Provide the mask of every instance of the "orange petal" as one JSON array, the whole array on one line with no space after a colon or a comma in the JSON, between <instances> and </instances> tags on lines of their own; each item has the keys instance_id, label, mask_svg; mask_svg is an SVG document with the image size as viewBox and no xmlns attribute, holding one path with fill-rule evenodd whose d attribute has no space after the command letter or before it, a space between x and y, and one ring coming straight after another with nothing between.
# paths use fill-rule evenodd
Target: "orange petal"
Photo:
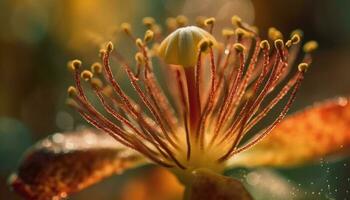
<instances>
[{"instance_id":1,"label":"orange petal","mask_svg":"<svg viewBox=\"0 0 350 200\"><path fill-rule=\"evenodd\" d=\"M350 97L346 98L342 97L317 104L300 112L294 114L283 121L267 136L259 143L250 149L235 156L229 162L230 165L251 167L262 166L272 166L285 167L298 165L311 161L315 161L326 156L342 154L350 149Z\"/></svg>"},{"instance_id":2,"label":"orange petal","mask_svg":"<svg viewBox=\"0 0 350 200\"><path fill-rule=\"evenodd\" d=\"M134 179L130 180L122 190L121 195L122 196L116 199L124 200L131 200L129 199L138 200L181 200L184 192L184 187L180 184L178 180L174 175L164 168L157 167L146 171L143 175L135 177Z\"/></svg>"},{"instance_id":3,"label":"orange petal","mask_svg":"<svg viewBox=\"0 0 350 200\"><path fill-rule=\"evenodd\" d=\"M25 156L20 165L17 173L10 177L10 183L14 190L28 200L42 200L53 199L58 200L98 182L102 179L117 173L121 173L125 170L136 166L143 161L142 157L138 154L120 145L111 137L106 134L93 132L92 130L85 130L81 131L62 134L58 133L38 142Z\"/></svg>"},{"instance_id":4,"label":"orange petal","mask_svg":"<svg viewBox=\"0 0 350 200\"><path fill-rule=\"evenodd\" d=\"M225 200L251 200L253 199L240 182L234 179L220 175L204 169L200 169L193 172L193 177L191 185L186 188L188 190L186 194L187 195L185 199L192 200L218 200L216 199Z\"/></svg>"}]
</instances>

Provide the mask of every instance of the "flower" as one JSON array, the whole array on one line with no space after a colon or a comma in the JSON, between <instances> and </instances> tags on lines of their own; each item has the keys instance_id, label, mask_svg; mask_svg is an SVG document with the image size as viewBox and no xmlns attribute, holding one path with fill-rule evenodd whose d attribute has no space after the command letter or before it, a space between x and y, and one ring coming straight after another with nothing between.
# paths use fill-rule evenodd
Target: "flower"
<instances>
[{"instance_id":1,"label":"flower","mask_svg":"<svg viewBox=\"0 0 350 200\"><path fill-rule=\"evenodd\" d=\"M100 51L101 63L94 63L89 70L82 70L82 61L76 60L69 62L68 67L74 77L75 85L68 88L68 104L78 111L85 120L97 128L113 137L120 145L112 146L90 131L64 135L62 140L55 142L55 136L40 143L36 147L23 162L18 174L11 179L13 187L29 199L44 199L50 196L62 198L118 171L150 161L166 168L173 172L186 187L185 198L192 199L214 199L219 196L223 196L227 199L251 199L250 195L238 181L218 175L231 166L292 165L302 163L338 150L340 145L349 145L350 137L346 130L349 126L350 110L348 99L342 98L295 115L288 120L282 122L292 104L306 72L311 64L311 54L317 47L317 43L311 40L303 45L304 56L296 69L292 69L301 45L301 31L294 31L286 42L282 33L275 28L270 28L268 32L269 38L265 40L261 39L255 28L245 23L237 16L232 17L233 29L226 29L222 31L224 42L219 42L213 35L215 19L210 17L199 24L202 28L194 26L187 26L187 19L182 16L167 21L169 34L164 39L159 27L152 18L144 18L144 23L148 29L143 38L136 38L129 24L124 23L120 29L136 44L135 63L134 68L110 42ZM119 63L138 98L130 97L115 78L111 66L111 58ZM306 136L295 132L296 141L290 142L290 133L296 130L305 133L305 124L312 124L325 121L328 116L333 123L323 130L314 125L309 140L305 143ZM273 108L284 99L286 99L277 116L262 130L249 137L254 127L265 120L265 116L270 115ZM168 77L167 86L162 85L156 78L154 61L158 59L162 63L161 67ZM81 80L89 84L92 91L108 114L104 115L97 108L86 93L85 85ZM67 174L83 169L90 160L92 165L75 178L68 180L54 170L58 168ZM33 166L38 166L51 161L50 173L40 176L45 167L38 167L28 176L26 172ZM64 170L64 164L75 160L80 164L75 168ZM329 132L334 130L341 130L336 137ZM328 146L317 143L320 141L333 142ZM308 113L316 114L311 121ZM44 183L52 177L52 184ZM166 93L172 93L171 99ZM211 190L203 189L210 186Z\"/></svg>"}]
</instances>

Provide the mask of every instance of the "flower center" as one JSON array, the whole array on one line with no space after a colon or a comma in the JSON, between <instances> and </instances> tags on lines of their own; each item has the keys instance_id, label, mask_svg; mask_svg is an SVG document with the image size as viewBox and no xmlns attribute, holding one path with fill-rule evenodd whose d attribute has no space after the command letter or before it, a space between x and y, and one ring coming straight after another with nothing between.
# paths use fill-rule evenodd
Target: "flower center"
<instances>
[{"instance_id":1,"label":"flower center","mask_svg":"<svg viewBox=\"0 0 350 200\"><path fill-rule=\"evenodd\" d=\"M141 153L154 162L166 167L173 168L176 173L187 173L199 168L205 168L218 172L223 170L228 159L260 141L284 118L293 101L311 61L310 53L317 47L317 43L309 42L304 45L305 56L289 80L284 80L290 72L300 46L301 33L295 31L287 42L282 41L283 35L275 28L269 29L269 40L261 40L254 28L244 23L237 16L231 19L236 30L227 29L223 30L224 41L220 43L212 36L215 19L211 18L204 21L201 28L187 25L183 17L168 27L170 33L164 38L157 24L151 18L144 21L148 28L143 39L137 38L132 32L129 24L123 24L122 29L131 40L136 43L135 64L133 65L110 43L100 51L101 63L96 63L91 66L91 70L81 70L82 64L78 59L69 63L69 69L73 72L75 84L67 89L70 96L68 103L80 113L83 118L96 127L104 131L121 143ZM283 98L287 99L277 117L265 128L247 142L243 143L255 125L261 122ZM111 57L121 65L123 74L129 81L137 97L132 99L115 78L111 65ZM108 117L95 108L85 93L81 79L89 83L97 99L101 104ZM160 83L155 76L153 62L157 58L166 70L167 84ZM153 41L154 48L149 47ZM171 98L165 94L172 94ZM159 45L156 41L162 41Z\"/></svg>"}]
</instances>

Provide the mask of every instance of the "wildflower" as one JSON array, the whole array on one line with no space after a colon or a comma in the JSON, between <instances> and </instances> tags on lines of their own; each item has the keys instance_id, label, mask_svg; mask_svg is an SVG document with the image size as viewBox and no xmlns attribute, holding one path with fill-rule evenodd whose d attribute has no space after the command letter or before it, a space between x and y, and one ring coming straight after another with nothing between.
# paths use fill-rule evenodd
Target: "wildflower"
<instances>
[{"instance_id":1,"label":"wildflower","mask_svg":"<svg viewBox=\"0 0 350 200\"><path fill-rule=\"evenodd\" d=\"M218 175L230 166L292 165L311 160L337 150L336 146L325 146L318 141L331 141L336 145L348 145L350 138L346 130L349 126L343 121L349 119L350 107L346 98L328 103L294 116L289 120L282 122L293 102L312 60L310 55L318 46L314 40L303 45L305 55L295 67L294 62L297 58L302 36L300 31L293 32L288 40L275 28L269 28L267 40L261 39L255 28L245 23L237 16L232 17L233 29L222 30L224 41L220 43L213 35L215 18L208 18L201 23L202 28L195 26L188 26L188 20L183 15L175 19L171 18L167 21L169 34L164 39L159 27L152 17L142 20L148 29L142 39L136 37L132 31L130 24L123 23L121 29L135 44L137 51L135 55L135 68L110 42L100 51L101 63L94 63L89 70L83 70L82 61L72 60L67 66L74 76L75 85L68 88L69 99L68 104L78 111L83 118L97 128L111 136L123 146L133 150L126 150L119 146L111 147L92 139L88 145L76 138L83 138L90 134L85 133L67 134L64 142L55 143L54 138L46 140L46 146L40 142L38 149L47 149L51 152L58 149L59 155L65 155L57 161L63 161L73 151L71 160L84 160L78 154L84 155L94 163L104 161L88 170L99 173L90 175L84 174L67 182L62 181L60 188L41 185L45 182L29 182L22 172L12 180L16 190L32 198L37 195L50 195L60 198L77 191L116 171L147 162L143 158L166 168L173 172L186 187L185 198L194 199L214 199L219 196L229 199L251 199L250 195L238 181ZM138 98L131 98L114 77L111 66L111 58L119 63ZM285 98L282 108L267 127L257 133L252 129L271 114L272 109ZM166 87L160 84L155 75L153 62L157 59L162 63L161 67L169 77ZM325 121L325 112L334 118L329 118L334 124L328 124L331 128L325 130L315 127L311 133L305 133L305 124L311 124ZM91 89L108 115L102 114L86 94L87 87ZM334 129L335 123L343 126L336 141L328 131ZM322 116L317 122L311 121L308 112L317 113L315 117ZM30 157L24 162L27 167L34 165L37 161ZM305 134L295 133L294 137L302 140L290 141L291 133L295 130ZM67 149L66 143L79 144L77 148ZM86 163L80 162L79 167L84 168ZM347 116L342 119L336 116L340 114ZM208 184L212 190L203 190ZM18 172L27 171L24 166ZM63 165L55 162L55 167ZM95 139L101 136L92 134ZM248 136L255 132L254 138ZM165 94L172 93L171 98ZM114 153L108 153L112 148ZM52 176L58 176L56 171ZM82 80L90 85L86 86ZM92 155L86 152L97 153Z\"/></svg>"}]
</instances>

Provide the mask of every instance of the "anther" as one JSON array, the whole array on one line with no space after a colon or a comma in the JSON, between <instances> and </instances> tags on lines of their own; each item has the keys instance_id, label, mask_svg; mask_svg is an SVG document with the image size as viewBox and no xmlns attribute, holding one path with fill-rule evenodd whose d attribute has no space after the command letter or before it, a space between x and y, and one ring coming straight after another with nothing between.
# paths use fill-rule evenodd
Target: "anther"
<instances>
[{"instance_id":1,"label":"anther","mask_svg":"<svg viewBox=\"0 0 350 200\"><path fill-rule=\"evenodd\" d=\"M73 108L79 108L79 106L75 100L71 98L68 98L65 103L67 103L65 104Z\"/></svg>"},{"instance_id":2,"label":"anther","mask_svg":"<svg viewBox=\"0 0 350 200\"><path fill-rule=\"evenodd\" d=\"M135 59L137 63L138 64L142 64L144 61L144 57L142 53L140 52L139 52L135 54Z\"/></svg>"},{"instance_id":3,"label":"anther","mask_svg":"<svg viewBox=\"0 0 350 200\"><path fill-rule=\"evenodd\" d=\"M153 41L154 36L154 32L150 30L148 30L145 32L144 39L144 40L146 43L151 41L152 39Z\"/></svg>"},{"instance_id":4,"label":"anther","mask_svg":"<svg viewBox=\"0 0 350 200\"><path fill-rule=\"evenodd\" d=\"M283 50L284 46L284 44L283 40L279 39L278 39L274 41L274 45L277 50Z\"/></svg>"},{"instance_id":5,"label":"anther","mask_svg":"<svg viewBox=\"0 0 350 200\"><path fill-rule=\"evenodd\" d=\"M102 94L109 97L112 96L113 92L113 88L109 85L107 86L105 86L102 90Z\"/></svg>"},{"instance_id":6,"label":"anther","mask_svg":"<svg viewBox=\"0 0 350 200\"><path fill-rule=\"evenodd\" d=\"M228 38L233 36L235 32L234 31L234 30L227 28L226 28L222 30L222 34L223 36Z\"/></svg>"},{"instance_id":7,"label":"anther","mask_svg":"<svg viewBox=\"0 0 350 200\"><path fill-rule=\"evenodd\" d=\"M244 45L243 45L240 43L235 43L237 44L233 44L235 45L233 46L236 51L239 52L243 52L245 49Z\"/></svg>"},{"instance_id":8,"label":"anther","mask_svg":"<svg viewBox=\"0 0 350 200\"><path fill-rule=\"evenodd\" d=\"M85 81L87 81L91 80L92 76L93 78L93 73L92 72L88 70L84 70L81 74L81 78Z\"/></svg>"},{"instance_id":9,"label":"anther","mask_svg":"<svg viewBox=\"0 0 350 200\"><path fill-rule=\"evenodd\" d=\"M261 49L271 50L270 49L270 45L268 41L266 40L264 40L260 42L260 45L259 45Z\"/></svg>"},{"instance_id":10,"label":"anther","mask_svg":"<svg viewBox=\"0 0 350 200\"><path fill-rule=\"evenodd\" d=\"M235 31L236 34L238 38L241 38L246 35L246 31L241 28L237 28Z\"/></svg>"},{"instance_id":11,"label":"anther","mask_svg":"<svg viewBox=\"0 0 350 200\"><path fill-rule=\"evenodd\" d=\"M99 57L101 60L106 53L106 50L104 49L100 49L99 52Z\"/></svg>"},{"instance_id":12,"label":"anther","mask_svg":"<svg viewBox=\"0 0 350 200\"><path fill-rule=\"evenodd\" d=\"M274 27L270 27L268 31L268 35L269 39L273 40L274 41L279 39L283 39L283 36L281 32L275 28Z\"/></svg>"},{"instance_id":13,"label":"anther","mask_svg":"<svg viewBox=\"0 0 350 200\"><path fill-rule=\"evenodd\" d=\"M67 64L67 68L69 72L74 72L75 70L73 64L72 66L72 61L68 61Z\"/></svg>"},{"instance_id":14,"label":"anther","mask_svg":"<svg viewBox=\"0 0 350 200\"><path fill-rule=\"evenodd\" d=\"M205 26L209 26L210 24L210 26L214 25L215 21L215 18L213 17L211 17L207 19L204 21Z\"/></svg>"},{"instance_id":15,"label":"anther","mask_svg":"<svg viewBox=\"0 0 350 200\"><path fill-rule=\"evenodd\" d=\"M129 35L131 35L131 25L128 23L122 23L121 26L121 30L125 33Z\"/></svg>"},{"instance_id":16,"label":"anther","mask_svg":"<svg viewBox=\"0 0 350 200\"><path fill-rule=\"evenodd\" d=\"M179 27L182 27L187 25L188 23L188 18L187 17L183 15L180 15L176 17L176 22Z\"/></svg>"},{"instance_id":17,"label":"anther","mask_svg":"<svg viewBox=\"0 0 350 200\"><path fill-rule=\"evenodd\" d=\"M69 97L73 97L77 96L78 92L76 88L73 86L69 86L67 90L67 93Z\"/></svg>"},{"instance_id":18,"label":"anther","mask_svg":"<svg viewBox=\"0 0 350 200\"><path fill-rule=\"evenodd\" d=\"M292 36L291 40L293 45L298 44L301 40L300 36L297 34L296 34Z\"/></svg>"},{"instance_id":19,"label":"anther","mask_svg":"<svg viewBox=\"0 0 350 200\"><path fill-rule=\"evenodd\" d=\"M202 28L205 27L205 23L206 17L202 16L198 16L196 19L196 24L197 26Z\"/></svg>"},{"instance_id":20,"label":"anther","mask_svg":"<svg viewBox=\"0 0 350 200\"><path fill-rule=\"evenodd\" d=\"M102 88L103 86L103 84L101 80L97 78L92 78L90 82L92 87L97 89L98 88Z\"/></svg>"},{"instance_id":21,"label":"anther","mask_svg":"<svg viewBox=\"0 0 350 200\"><path fill-rule=\"evenodd\" d=\"M307 63L300 63L298 66L298 70L301 72L306 72L308 70L309 66Z\"/></svg>"},{"instance_id":22,"label":"anther","mask_svg":"<svg viewBox=\"0 0 350 200\"><path fill-rule=\"evenodd\" d=\"M306 53L311 53L317 49L318 47L318 43L315 41L310 41L306 43L305 43L303 47L303 51Z\"/></svg>"},{"instance_id":23,"label":"anther","mask_svg":"<svg viewBox=\"0 0 350 200\"><path fill-rule=\"evenodd\" d=\"M142 40L139 38L138 37L135 41L136 46L140 48L143 48L144 45Z\"/></svg>"},{"instance_id":24,"label":"anther","mask_svg":"<svg viewBox=\"0 0 350 200\"><path fill-rule=\"evenodd\" d=\"M297 29L293 31L292 31L290 35L292 38L293 35L297 35L301 38L302 38L304 34L303 35L303 31L301 29Z\"/></svg>"},{"instance_id":25,"label":"anther","mask_svg":"<svg viewBox=\"0 0 350 200\"><path fill-rule=\"evenodd\" d=\"M73 69L73 70L77 70L77 69L81 68L82 64L83 63L79 60L75 59L76 60L71 61L71 65Z\"/></svg>"},{"instance_id":26,"label":"anther","mask_svg":"<svg viewBox=\"0 0 350 200\"><path fill-rule=\"evenodd\" d=\"M206 39L202 39L199 43L198 45L201 52L207 52L208 50L213 44L210 40Z\"/></svg>"},{"instance_id":27,"label":"anther","mask_svg":"<svg viewBox=\"0 0 350 200\"><path fill-rule=\"evenodd\" d=\"M94 74L101 74L102 72L102 65L100 63L96 62L97 63L93 63L91 66L91 72Z\"/></svg>"},{"instance_id":28,"label":"anther","mask_svg":"<svg viewBox=\"0 0 350 200\"><path fill-rule=\"evenodd\" d=\"M234 15L231 19L232 24L236 26L241 27L242 25L242 19L236 15Z\"/></svg>"},{"instance_id":29,"label":"anther","mask_svg":"<svg viewBox=\"0 0 350 200\"><path fill-rule=\"evenodd\" d=\"M155 19L152 17L144 17L142 20L143 24L149 28L151 28L155 23Z\"/></svg>"},{"instance_id":30,"label":"anther","mask_svg":"<svg viewBox=\"0 0 350 200\"><path fill-rule=\"evenodd\" d=\"M169 17L168 19L167 17L166 24L167 25L168 29L173 30L177 28L177 23L175 18Z\"/></svg>"},{"instance_id":31,"label":"anther","mask_svg":"<svg viewBox=\"0 0 350 200\"><path fill-rule=\"evenodd\" d=\"M112 42L108 42L106 46L106 51L110 53L112 50L113 52L114 47Z\"/></svg>"}]
</instances>

